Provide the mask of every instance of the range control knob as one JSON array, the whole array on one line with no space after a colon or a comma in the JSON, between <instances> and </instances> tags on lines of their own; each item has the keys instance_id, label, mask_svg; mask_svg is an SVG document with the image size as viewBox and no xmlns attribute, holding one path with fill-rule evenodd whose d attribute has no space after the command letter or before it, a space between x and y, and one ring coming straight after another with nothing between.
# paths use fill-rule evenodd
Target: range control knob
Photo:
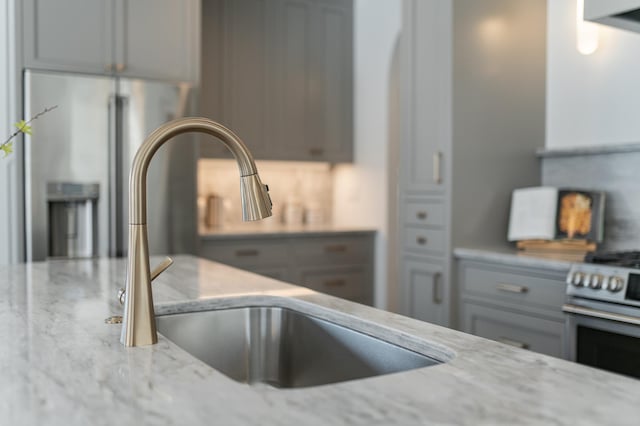
<instances>
[{"instance_id":1,"label":"range control knob","mask_svg":"<svg viewBox=\"0 0 640 426\"><path fill-rule=\"evenodd\" d=\"M585 277L585 274L581 272L574 272L571 278L571 284L575 286L575 287L579 287L583 286L583 281Z\"/></svg>"},{"instance_id":2,"label":"range control knob","mask_svg":"<svg viewBox=\"0 0 640 426\"><path fill-rule=\"evenodd\" d=\"M593 289L599 289L602 287L603 281L603 276L599 274L592 274L591 277L589 284L589 287Z\"/></svg>"},{"instance_id":3,"label":"range control knob","mask_svg":"<svg viewBox=\"0 0 640 426\"><path fill-rule=\"evenodd\" d=\"M622 278L615 276L611 276L608 281L608 285L607 287L609 291L613 293L618 292L623 289L624 282Z\"/></svg>"}]
</instances>

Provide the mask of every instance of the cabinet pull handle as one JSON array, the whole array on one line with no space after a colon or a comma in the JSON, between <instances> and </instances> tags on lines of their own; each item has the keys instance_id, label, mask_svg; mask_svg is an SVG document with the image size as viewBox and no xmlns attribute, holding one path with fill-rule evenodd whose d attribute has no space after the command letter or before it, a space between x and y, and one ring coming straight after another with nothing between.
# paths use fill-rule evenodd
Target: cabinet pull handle
<instances>
[{"instance_id":1,"label":"cabinet pull handle","mask_svg":"<svg viewBox=\"0 0 640 426\"><path fill-rule=\"evenodd\" d=\"M328 280L323 283L324 286L329 287L342 287L346 285L346 281L343 279L335 279L333 280Z\"/></svg>"},{"instance_id":2,"label":"cabinet pull handle","mask_svg":"<svg viewBox=\"0 0 640 426\"><path fill-rule=\"evenodd\" d=\"M529 349L530 345L526 343L511 339L503 337L500 337L496 340L501 343L518 348L523 349Z\"/></svg>"},{"instance_id":3,"label":"cabinet pull handle","mask_svg":"<svg viewBox=\"0 0 640 426\"><path fill-rule=\"evenodd\" d=\"M428 215L426 211L419 211L421 212L417 212L416 217L420 220L424 220L426 219Z\"/></svg>"},{"instance_id":4,"label":"cabinet pull handle","mask_svg":"<svg viewBox=\"0 0 640 426\"><path fill-rule=\"evenodd\" d=\"M433 155L433 181L437 184L441 184L442 182L441 171L441 162L442 154L440 151L436 151Z\"/></svg>"},{"instance_id":5,"label":"cabinet pull handle","mask_svg":"<svg viewBox=\"0 0 640 426\"><path fill-rule=\"evenodd\" d=\"M347 250L347 246L345 245L329 245L324 247L324 248L325 253L333 253L346 252Z\"/></svg>"},{"instance_id":6,"label":"cabinet pull handle","mask_svg":"<svg viewBox=\"0 0 640 426\"><path fill-rule=\"evenodd\" d=\"M309 150L309 154L313 156L319 156L324 154L324 149L320 148L310 148Z\"/></svg>"},{"instance_id":7,"label":"cabinet pull handle","mask_svg":"<svg viewBox=\"0 0 640 426\"><path fill-rule=\"evenodd\" d=\"M425 237L420 236L416 238L416 243L420 245L424 245L427 244L427 238Z\"/></svg>"},{"instance_id":8,"label":"cabinet pull handle","mask_svg":"<svg viewBox=\"0 0 640 426\"><path fill-rule=\"evenodd\" d=\"M496 287L497 290L505 292L522 294L528 292L528 287L524 286L517 285L505 283L498 283Z\"/></svg>"},{"instance_id":9,"label":"cabinet pull handle","mask_svg":"<svg viewBox=\"0 0 640 426\"><path fill-rule=\"evenodd\" d=\"M257 256L259 255L259 251L254 249L242 249L240 250L236 250L235 255L238 257L246 257Z\"/></svg>"},{"instance_id":10,"label":"cabinet pull handle","mask_svg":"<svg viewBox=\"0 0 640 426\"><path fill-rule=\"evenodd\" d=\"M125 70L125 65L122 63L119 63L115 64L115 69L117 72L121 72Z\"/></svg>"},{"instance_id":11,"label":"cabinet pull handle","mask_svg":"<svg viewBox=\"0 0 640 426\"><path fill-rule=\"evenodd\" d=\"M441 281L442 275L440 272L438 272L434 274L433 281L432 300L434 304L441 304L442 302L442 298L440 288Z\"/></svg>"}]
</instances>

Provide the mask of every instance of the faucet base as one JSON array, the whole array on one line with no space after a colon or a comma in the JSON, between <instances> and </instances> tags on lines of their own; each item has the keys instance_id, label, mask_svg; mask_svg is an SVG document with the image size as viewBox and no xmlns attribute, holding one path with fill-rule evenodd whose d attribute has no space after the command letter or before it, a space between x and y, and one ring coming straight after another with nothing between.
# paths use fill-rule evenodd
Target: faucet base
<instances>
[{"instance_id":1,"label":"faucet base","mask_svg":"<svg viewBox=\"0 0 640 426\"><path fill-rule=\"evenodd\" d=\"M136 346L151 345L157 343L157 335L151 288L151 277L149 263L149 256L146 224L129 224L128 269L126 287L125 304L121 337L121 343L126 346Z\"/></svg>"}]
</instances>

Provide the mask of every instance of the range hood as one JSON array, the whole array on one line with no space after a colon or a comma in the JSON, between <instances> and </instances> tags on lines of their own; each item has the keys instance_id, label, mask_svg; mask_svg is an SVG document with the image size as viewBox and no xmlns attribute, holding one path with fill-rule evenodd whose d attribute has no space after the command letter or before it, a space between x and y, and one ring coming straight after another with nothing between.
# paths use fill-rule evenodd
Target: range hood
<instances>
[{"instance_id":1,"label":"range hood","mask_svg":"<svg viewBox=\"0 0 640 426\"><path fill-rule=\"evenodd\" d=\"M585 0L584 11L584 19L587 20L635 32L640 32L640 0Z\"/></svg>"}]
</instances>

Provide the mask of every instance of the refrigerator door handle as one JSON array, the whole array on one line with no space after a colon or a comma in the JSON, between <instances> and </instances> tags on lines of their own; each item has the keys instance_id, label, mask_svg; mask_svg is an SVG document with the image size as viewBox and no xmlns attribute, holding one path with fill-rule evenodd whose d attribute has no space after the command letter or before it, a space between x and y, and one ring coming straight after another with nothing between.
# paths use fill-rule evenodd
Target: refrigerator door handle
<instances>
[{"instance_id":1,"label":"refrigerator door handle","mask_svg":"<svg viewBox=\"0 0 640 426\"><path fill-rule=\"evenodd\" d=\"M123 204L124 178L123 173L125 165L123 163L124 155L123 151L124 115L124 107L125 101L121 96L113 95L109 99L109 182L110 186L109 197L109 257L121 257L125 255L124 238L124 231L125 227L123 214L124 208Z\"/></svg>"}]
</instances>

